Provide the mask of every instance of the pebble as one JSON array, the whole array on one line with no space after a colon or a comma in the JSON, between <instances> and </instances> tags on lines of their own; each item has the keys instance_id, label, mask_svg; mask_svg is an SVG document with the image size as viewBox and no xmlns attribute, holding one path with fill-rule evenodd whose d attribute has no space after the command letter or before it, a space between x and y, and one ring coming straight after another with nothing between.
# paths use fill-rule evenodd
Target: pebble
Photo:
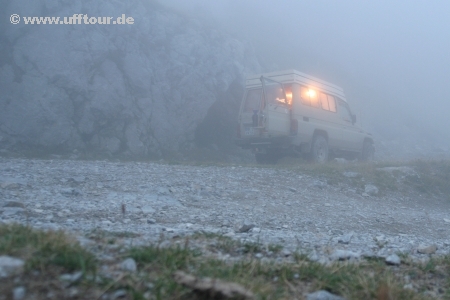
<instances>
[{"instance_id":1,"label":"pebble","mask_svg":"<svg viewBox=\"0 0 450 300\"><path fill-rule=\"evenodd\" d=\"M123 299L124 298L127 296L127 291L123 289L118 289L120 290L117 290L110 295L108 299L109 300Z\"/></svg>"},{"instance_id":2,"label":"pebble","mask_svg":"<svg viewBox=\"0 0 450 300\"><path fill-rule=\"evenodd\" d=\"M0 256L0 278L4 278L16 275L22 273L24 264L25 262L21 259L16 258L8 256Z\"/></svg>"},{"instance_id":3,"label":"pebble","mask_svg":"<svg viewBox=\"0 0 450 300\"><path fill-rule=\"evenodd\" d=\"M350 172L344 172L343 175L348 178L355 178L361 175L357 172L352 172L348 171Z\"/></svg>"},{"instance_id":4,"label":"pebble","mask_svg":"<svg viewBox=\"0 0 450 300\"><path fill-rule=\"evenodd\" d=\"M79 271L72 274L63 274L59 277L61 281L63 281L67 283L67 286L71 285L78 282L82 279L83 275L83 272Z\"/></svg>"},{"instance_id":5,"label":"pebble","mask_svg":"<svg viewBox=\"0 0 450 300\"><path fill-rule=\"evenodd\" d=\"M369 195L372 196L373 196L377 195L379 191L377 187L376 186L371 184L369 184L365 185L365 187L364 192Z\"/></svg>"},{"instance_id":6,"label":"pebble","mask_svg":"<svg viewBox=\"0 0 450 300\"><path fill-rule=\"evenodd\" d=\"M255 227L250 230L254 233L260 233L261 232L261 228Z\"/></svg>"},{"instance_id":7,"label":"pebble","mask_svg":"<svg viewBox=\"0 0 450 300\"><path fill-rule=\"evenodd\" d=\"M417 252L423 254L434 254L437 250L437 246L433 244L434 245L421 245L417 248Z\"/></svg>"},{"instance_id":8,"label":"pebble","mask_svg":"<svg viewBox=\"0 0 450 300\"><path fill-rule=\"evenodd\" d=\"M358 259L360 256L361 255L357 253L352 251L346 250L336 250L330 255L330 259L333 260L343 260L354 259Z\"/></svg>"},{"instance_id":9,"label":"pebble","mask_svg":"<svg viewBox=\"0 0 450 300\"><path fill-rule=\"evenodd\" d=\"M256 226L254 225L256 224L251 223L250 221L246 220L238 230L239 233L244 233L249 231Z\"/></svg>"},{"instance_id":10,"label":"pebble","mask_svg":"<svg viewBox=\"0 0 450 300\"><path fill-rule=\"evenodd\" d=\"M397 265L397 266L401 264L401 260L399 256L396 254L392 254L387 257L386 258L385 260L386 264L391 265Z\"/></svg>"},{"instance_id":11,"label":"pebble","mask_svg":"<svg viewBox=\"0 0 450 300\"><path fill-rule=\"evenodd\" d=\"M81 195L81 191L79 189L71 188L64 188L60 190L60 192L62 195L69 196L77 196Z\"/></svg>"},{"instance_id":12,"label":"pebble","mask_svg":"<svg viewBox=\"0 0 450 300\"><path fill-rule=\"evenodd\" d=\"M13 300L20 300L25 299L26 293L26 288L22 286L18 286L20 287L15 287L13 290Z\"/></svg>"},{"instance_id":13,"label":"pebble","mask_svg":"<svg viewBox=\"0 0 450 300\"><path fill-rule=\"evenodd\" d=\"M18 188L0 189L0 220L4 223L21 223L44 229L65 229L82 234L97 229L112 232L132 232L138 234L139 238L133 236L115 239L121 243L158 243L170 245L174 242L173 237L184 237L199 232L209 232L226 236L238 240L281 245L285 249L297 249L313 253L314 260L323 263L336 260L358 257L357 253L369 253L373 257L385 258L394 253L406 253L416 260L426 256L420 252L446 254L450 252L450 243L447 238L450 230L445 219L450 219L447 213L436 207L409 200L404 195L385 193L378 198L368 197L361 201L361 192L368 195L365 188L357 194L358 189L344 181L338 184L327 184L323 177L282 169L264 168L256 170L252 167L172 165L154 162L133 162L50 160L18 159L0 157L0 170L13 169L18 182L26 182ZM439 251L422 250L419 246L414 252L415 245L439 245ZM344 251L351 251L352 255L334 253L326 247L333 246ZM427 215L427 226L423 226L421 219L425 208ZM343 177L357 175L341 173ZM126 213L120 209L123 203ZM275 257L283 257L281 251ZM206 196L199 196L202 190ZM400 207L408 208L399 212Z\"/></svg>"},{"instance_id":14,"label":"pebble","mask_svg":"<svg viewBox=\"0 0 450 300\"><path fill-rule=\"evenodd\" d=\"M128 258L123 261L122 261L120 265L120 269L124 271L135 272L137 271L137 266L135 260L132 258Z\"/></svg>"},{"instance_id":15,"label":"pebble","mask_svg":"<svg viewBox=\"0 0 450 300\"><path fill-rule=\"evenodd\" d=\"M24 213L25 211L26 210L20 207L5 207L4 206L2 215L5 216L11 216Z\"/></svg>"},{"instance_id":16,"label":"pebble","mask_svg":"<svg viewBox=\"0 0 450 300\"><path fill-rule=\"evenodd\" d=\"M349 244L352 238L354 233L353 232L349 232L351 233L348 233L342 236L338 239L338 242L344 244Z\"/></svg>"},{"instance_id":17,"label":"pebble","mask_svg":"<svg viewBox=\"0 0 450 300\"><path fill-rule=\"evenodd\" d=\"M320 290L313 293L308 294L306 298L308 300L345 300L344 298L330 293L330 292L324 290Z\"/></svg>"},{"instance_id":18,"label":"pebble","mask_svg":"<svg viewBox=\"0 0 450 300\"><path fill-rule=\"evenodd\" d=\"M144 214L151 214L155 213L155 209L154 209L150 206L146 205L148 206L143 206L141 209Z\"/></svg>"}]
</instances>

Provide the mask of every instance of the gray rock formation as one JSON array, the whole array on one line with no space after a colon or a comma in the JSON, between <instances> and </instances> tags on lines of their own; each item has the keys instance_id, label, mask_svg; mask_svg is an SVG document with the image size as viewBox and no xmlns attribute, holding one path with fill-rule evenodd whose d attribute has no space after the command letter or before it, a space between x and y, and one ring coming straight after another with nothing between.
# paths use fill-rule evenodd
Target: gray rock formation
<instances>
[{"instance_id":1,"label":"gray rock formation","mask_svg":"<svg viewBox=\"0 0 450 300\"><path fill-rule=\"evenodd\" d=\"M134 25L48 25L4 24L0 36L0 148L26 149L42 149L48 151L68 151L75 150L134 156L159 156L192 148L195 139L204 142L212 137L207 128L229 133L237 113L237 100L240 96L244 76L248 73L258 72L260 67L250 47L202 23L167 9L154 1L132 0L112 3L106 0L43 1L8 0L4 7L2 19L6 20L11 15L68 17L81 13L96 17L105 16L119 17L123 14L134 18ZM219 110L226 122L213 123Z\"/></svg>"}]
</instances>

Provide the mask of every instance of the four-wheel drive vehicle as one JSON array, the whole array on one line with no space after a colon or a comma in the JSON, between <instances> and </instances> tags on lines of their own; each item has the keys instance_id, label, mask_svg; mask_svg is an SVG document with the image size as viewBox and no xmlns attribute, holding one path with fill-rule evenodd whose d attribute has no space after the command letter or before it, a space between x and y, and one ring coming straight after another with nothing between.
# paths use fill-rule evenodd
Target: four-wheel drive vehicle
<instances>
[{"instance_id":1,"label":"four-wheel drive vehicle","mask_svg":"<svg viewBox=\"0 0 450 300\"><path fill-rule=\"evenodd\" d=\"M290 155L308 154L316 162L324 162L328 160L330 155L339 156L357 156L362 160L372 160L374 153L374 149L372 136L355 123L357 118L351 111L344 94L342 88L324 81L294 70L289 70L264 74L260 74L248 77L246 81L246 88L239 112L236 144L246 149L251 149L259 163L274 162L283 156Z\"/></svg>"}]
</instances>

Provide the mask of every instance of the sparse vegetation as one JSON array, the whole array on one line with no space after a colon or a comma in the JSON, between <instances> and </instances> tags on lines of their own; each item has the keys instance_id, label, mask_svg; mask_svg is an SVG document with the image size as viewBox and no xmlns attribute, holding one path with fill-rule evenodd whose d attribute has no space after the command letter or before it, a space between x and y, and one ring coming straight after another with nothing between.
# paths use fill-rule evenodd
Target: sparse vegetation
<instances>
[{"instance_id":1,"label":"sparse vegetation","mask_svg":"<svg viewBox=\"0 0 450 300\"><path fill-rule=\"evenodd\" d=\"M300 158L285 158L277 164L265 165L253 163L244 163L236 165L245 167L264 168L293 171L319 178L331 185L347 184L356 189L363 191L365 184L374 184L379 188L381 196L389 192L405 192L410 191L430 196L437 196L450 198L450 166L450 160L416 160L404 162L405 161L390 161L367 163L355 161L350 161L343 164L333 161L323 164L316 164ZM216 166L217 167L227 167L231 164L212 160L210 161L200 160L195 162L189 161L170 161L165 163L171 164L190 165L204 167ZM359 174L354 177L347 177L342 174L345 172L355 172Z\"/></svg>"},{"instance_id":2,"label":"sparse vegetation","mask_svg":"<svg viewBox=\"0 0 450 300\"><path fill-rule=\"evenodd\" d=\"M331 185L347 184L350 186L363 191L365 184L374 184L379 188L381 196L389 192L400 192L405 193L410 192L417 193L429 196L434 196L450 198L450 164L450 160L417 160L405 162L378 162L372 163L350 162L342 164L332 161L325 164L314 164L303 160L287 158L278 165L252 165L253 167L264 168L271 168L294 171L319 178ZM358 174L353 177L345 177L344 172L354 172Z\"/></svg>"},{"instance_id":3,"label":"sparse vegetation","mask_svg":"<svg viewBox=\"0 0 450 300\"><path fill-rule=\"evenodd\" d=\"M34 230L29 227L20 225L2 225L0 228L0 255L16 256L26 260L26 265L27 269L37 269L44 271L55 266L59 267L68 272L76 270L81 270L85 272L95 272L96 268L96 261L95 256L84 249L73 239L61 231L40 231Z\"/></svg>"},{"instance_id":4,"label":"sparse vegetation","mask_svg":"<svg viewBox=\"0 0 450 300\"><path fill-rule=\"evenodd\" d=\"M130 248L123 253L114 252L118 262L125 257L134 258L138 265L138 273L122 272L120 276L110 280L102 274L94 276L98 263L93 254L83 248L65 233L60 231L42 231L19 225L0 225L0 254L13 256L24 259L27 266L23 274L17 277L0 280L0 290L9 291L15 286L14 282L24 281L29 294L35 293L35 299L45 299L49 291L63 298L67 297L68 289L58 278L61 274L80 270L94 275L74 284L82 291L71 298L78 299L95 299L106 293L111 293L120 289L125 291L126 295L125 299L205 299L209 296L195 293L191 289L177 283L173 277L175 271L182 271L200 278L208 277L239 284L253 293L256 299L301 299L306 293L323 289L350 299L433 299L434 295L446 298L450 297L448 276L450 272L450 260L448 256L431 259L424 263L416 263L403 254L401 266L389 266L379 259L356 262L337 262L330 265L324 265L309 260L306 254L293 253L292 259L280 261L274 260L265 261L255 258L255 253L262 253L269 258L269 251L275 253L281 251L282 245L270 245L266 247L258 243L242 243L217 234L197 234L174 246L166 247L151 245ZM226 251L236 254L241 252L239 259L223 260L189 245L195 240L217 245L211 251ZM99 245L108 241L103 239L97 239ZM129 237L134 235L121 233L120 236ZM41 275L33 276L36 271Z\"/></svg>"}]
</instances>

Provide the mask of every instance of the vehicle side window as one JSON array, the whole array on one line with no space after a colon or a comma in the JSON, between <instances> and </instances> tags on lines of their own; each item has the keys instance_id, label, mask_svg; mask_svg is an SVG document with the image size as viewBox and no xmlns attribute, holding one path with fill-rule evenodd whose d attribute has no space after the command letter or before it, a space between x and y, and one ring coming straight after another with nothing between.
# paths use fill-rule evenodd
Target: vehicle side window
<instances>
[{"instance_id":1,"label":"vehicle side window","mask_svg":"<svg viewBox=\"0 0 450 300\"><path fill-rule=\"evenodd\" d=\"M323 93L322 94L321 92L319 97L322 107L322 109L327 110L329 110L328 99L327 100L327 95Z\"/></svg>"},{"instance_id":2,"label":"vehicle side window","mask_svg":"<svg viewBox=\"0 0 450 300\"><path fill-rule=\"evenodd\" d=\"M329 106L329 110L332 112L336 112L336 101L334 96L328 95L327 94Z\"/></svg>"},{"instance_id":3,"label":"vehicle side window","mask_svg":"<svg viewBox=\"0 0 450 300\"><path fill-rule=\"evenodd\" d=\"M320 93L320 95L319 97L322 108L322 109L333 112L336 112L336 104L335 99L333 96L325 94L326 93Z\"/></svg>"},{"instance_id":4,"label":"vehicle side window","mask_svg":"<svg viewBox=\"0 0 450 300\"><path fill-rule=\"evenodd\" d=\"M343 100L339 99L338 100L339 109L338 112L342 119L348 122L352 123L352 118L348 105Z\"/></svg>"},{"instance_id":5,"label":"vehicle side window","mask_svg":"<svg viewBox=\"0 0 450 300\"><path fill-rule=\"evenodd\" d=\"M301 86L300 89L300 94L301 102L306 105L314 107L320 107L319 95L318 94L315 90Z\"/></svg>"},{"instance_id":6,"label":"vehicle side window","mask_svg":"<svg viewBox=\"0 0 450 300\"><path fill-rule=\"evenodd\" d=\"M258 110L260 109L261 101L262 90L263 89L260 88L256 89L248 90L245 102L244 109L245 112L251 112L254 110Z\"/></svg>"},{"instance_id":7,"label":"vehicle side window","mask_svg":"<svg viewBox=\"0 0 450 300\"><path fill-rule=\"evenodd\" d=\"M267 100L271 103L279 105L289 105L289 103L285 97L283 90L280 86L276 85L266 85L265 89Z\"/></svg>"}]
</instances>

